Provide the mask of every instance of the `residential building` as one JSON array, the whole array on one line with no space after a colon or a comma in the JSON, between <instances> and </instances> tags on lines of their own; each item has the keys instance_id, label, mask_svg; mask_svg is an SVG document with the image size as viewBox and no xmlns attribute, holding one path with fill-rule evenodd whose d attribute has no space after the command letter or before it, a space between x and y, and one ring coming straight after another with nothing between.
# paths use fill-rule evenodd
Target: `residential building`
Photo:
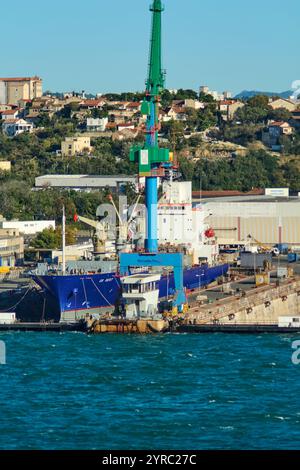
<instances>
[{"instance_id":1,"label":"residential building","mask_svg":"<svg viewBox=\"0 0 300 470\"><path fill-rule=\"evenodd\" d=\"M17 104L20 109L23 109L31 105L32 104L32 100L30 99L23 99L23 98L18 101L18 104Z\"/></svg>"},{"instance_id":2,"label":"residential building","mask_svg":"<svg viewBox=\"0 0 300 470\"><path fill-rule=\"evenodd\" d=\"M11 163L12 162L3 160L1 161L0 162L0 171L5 172L10 172L11 170Z\"/></svg>"},{"instance_id":3,"label":"residential building","mask_svg":"<svg viewBox=\"0 0 300 470\"><path fill-rule=\"evenodd\" d=\"M195 110L204 109L205 107L204 103L203 103L198 100L191 99L187 99L185 100L184 101L184 108L190 108Z\"/></svg>"},{"instance_id":4,"label":"residential building","mask_svg":"<svg viewBox=\"0 0 300 470\"><path fill-rule=\"evenodd\" d=\"M31 99L43 96L42 95L42 79L36 76L34 77L27 77L5 78L0 78L0 103L5 104L18 105L19 100L26 99Z\"/></svg>"},{"instance_id":5,"label":"residential building","mask_svg":"<svg viewBox=\"0 0 300 470\"><path fill-rule=\"evenodd\" d=\"M118 124L117 129L118 131L122 131L126 129L130 129L133 130L135 129L135 125L132 123L120 123L122 124Z\"/></svg>"},{"instance_id":6,"label":"residential building","mask_svg":"<svg viewBox=\"0 0 300 470\"><path fill-rule=\"evenodd\" d=\"M20 114L20 110L17 108L13 109L10 109L2 111L0 113L3 121L5 120L16 119L18 118Z\"/></svg>"},{"instance_id":7,"label":"residential building","mask_svg":"<svg viewBox=\"0 0 300 470\"><path fill-rule=\"evenodd\" d=\"M278 98L270 101L269 106L273 109L286 109L286 110L291 112L295 111L298 105L297 103L291 100L286 99L282 98Z\"/></svg>"},{"instance_id":8,"label":"residential building","mask_svg":"<svg viewBox=\"0 0 300 470\"><path fill-rule=\"evenodd\" d=\"M292 126L298 129L300 128L300 111L295 111L293 112L292 113L292 118L290 122L291 122Z\"/></svg>"},{"instance_id":9,"label":"residential building","mask_svg":"<svg viewBox=\"0 0 300 470\"><path fill-rule=\"evenodd\" d=\"M51 228L55 231L56 225L55 220L43 220L25 221L13 220L9 221L2 219L4 220L0 220L0 229L7 229L5 230L11 229L18 230L21 234L26 235L35 235L41 232L45 229Z\"/></svg>"},{"instance_id":10,"label":"residential building","mask_svg":"<svg viewBox=\"0 0 300 470\"><path fill-rule=\"evenodd\" d=\"M262 135L262 139L263 143L271 148L276 151L281 149L279 140L281 136L285 135L286 136L291 136L294 131L293 127L287 122L282 121L278 122L273 121L269 123L268 127L263 130Z\"/></svg>"},{"instance_id":11,"label":"residential building","mask_svg":"<svg viewBox=\"0 0 300 470\"><path fill-rule=\"evenodd\" d=\"M224 100L231 99L232 97L232 92L228 91L225 91L223 92Z\"/></svg>"},{"instance_id":12,"label":"residential building","mask_svg":"<svg viewBox=\"0 0 300 470\"><path fill-rule=\"evenodd\" d=\"M87 131L92 132L96 132L96 131L100 132L104 132L108 123L108 119L107 117L105 118L87 118L86 124L87 130Z\"/></svg>"},{"instance_id":13,"label":"residential building","mask_svg":"<svg viewBox=\"0 0 300 470\"><path fill-rule=\"evenodd\" d=\"M232 95L231 92L227 91L222 92L224 93L220 93L217 91L209 90L211 89L207 86L200 86L200 93L201 93L205 95L209 95L213 97L216 101L231 99Z\"/></svg>"},{"instance_id":14,"label":"residential building","mask_svg":"<svg viewBox=\"0 0 300 470\"><path fill-rule=\"evenodd\" d=\"M30 134L33 130L33 124L26 121L27 120L21 119L11 119L3 121L2 125L2 129L3 133L10 137L14 137L20 134L26 132L30 132Z\"/></svg>"},{"instance_id":15,"label":"residential building","mask_svg":"<svg viewBox=\"0 0 300 470\"><path fill-rule=\"evenodd\" d=\"M82 137L66 137L65 141L61 143L61 152L63 156L72 156L79 155L85 153L90 153L92 149L90 142L90 137L80 136Z\"/></svg>"},{"instance_id":16,"label":"residential building","mask_svg":"<svg viewBox=\"0 0 300 470\"><path fill-rule=\"evenodd\" d=\"M91 110L92 109L102 109L105 104L106 104L106 100L102 98L103 99L93 99L89 100L87 99L80 102L80 108L85 109Z\"/></svg>"},{"instance_id":17,"label":"residential building","mask_svg":"<svg viewBox=\"0 0 300 470\"><path fill-rule=\"evenodd\" d=\"M17 229L0 229L0 266L14 266L19 263L24 259L24 240Z\"/></svg>"},{"instance_id":18,"label":"residential building","mask_svg":"<svg viewBox=\"0 0 300 470\"><path fill-rule=\"evenodd\" d=\"M187 116L186 109L183 107L173 106L168 108L163 112L162 117L163 122L167 122L171 120L181 121L185 121L187 120Z\"/></svg>"},{"instance_id":19,"label":"residential building","mask_svg":"<svg viewBox=\"0 0 300 470\"><path fill-rule=\"evenodd\" d=\"M56 98L47 96L42 96L44 97L37 98L31 101L30 106L25 106L25 112L24 112L26 120L34 123L41 114L47 114L51 118L55 113L59 111L64 107L64 103ZM22 101L18 102L22 104Z\"/></svg>"},{"instance_id":20,"label":"residential building","mask_svg":"<svg viewBox=\"0 0 300 470\"><path fill-rule=\"evenodd\" d=\"M224 121L229 121L233 119L235 114L237 110L245 106L245 104L239 101L233 100L220 100L218 104L218 108L221 114Z\"/></svg>"}]
</instances>

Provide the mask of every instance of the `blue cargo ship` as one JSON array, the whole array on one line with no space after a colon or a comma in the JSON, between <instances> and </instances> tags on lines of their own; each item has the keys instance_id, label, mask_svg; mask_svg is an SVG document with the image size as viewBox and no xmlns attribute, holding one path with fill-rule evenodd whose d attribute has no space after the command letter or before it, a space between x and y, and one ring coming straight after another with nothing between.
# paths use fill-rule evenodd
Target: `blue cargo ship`
<instances>
[{"instance_id":1,"label":"blue cargo ship","mask_svg":"<svg viewBox=\"0 0 300 470\"><path fill-rule=\"evenodd\" d=\"M119 275L115 273L94 273L96 274L72 275L33 275L33 278L37 284L55 299L60 313L60 321L73 321L84 317L88 314L103 314L107 312L112 312L121 298L121 279ZM229 266L225 264L212 267L207 265L191 267L184 270L184 287L189 291L208 285L228 272ZM174 275L171 273L168 275L163 275L158 283L159 293L160 300L174 295L175 291Z\"/></svg>"},{"instance_id":2,"label":"blue cargo ship","mask_svg":"<svg viewBox=\"0 0 300 470\"><path fill-rule=\"evenodd\" d=\"M34 280L56 303L61 321L75 321L89 314L103 314L114 311L122 296L121 279L118 273L117 253L110 253L110 248L116 244L114 240L107 239L107 233L100 224L94 221L78 216L80 220L89 225L95 227L97 234L95 245L95 253L99 244L105 255L101 255L99 260L88 261L80 260L66 263L65 271L58 265L51 271L54 266L40 265L37 271L31 276ZM228 264L218 264L218 247L214 234L206 220L209 214L202 205L193 205L191 182L168 182L163 183L163 195L158 207L158 238L160 246L188 251L187 266L183 273L183 280L184 288L189 291L203 286L207 286L217 279L227 274L229 268ZM166 299L175 295L175 284L173 272L163 272L157 286L160 299ZM144 240L145 235L143 215L137 214L136 219L137 231Z\"/></svg>"}]
</instances>

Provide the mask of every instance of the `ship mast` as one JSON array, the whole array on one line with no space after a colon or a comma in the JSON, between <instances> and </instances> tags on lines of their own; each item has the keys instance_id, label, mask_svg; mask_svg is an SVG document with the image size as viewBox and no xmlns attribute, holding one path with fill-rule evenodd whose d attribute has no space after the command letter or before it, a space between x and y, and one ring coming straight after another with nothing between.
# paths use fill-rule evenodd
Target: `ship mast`
<instances>
[{"instance_id":1,"label":"ship mast","mask_svg":"<svg viewBox=\"0 0 300 470\"><path fill-rule=\"evenodd\" d=\"M62 275L65 275L66 271L66 228L66 227L65 206L63 204L62 215Z\"/></svg>"}]
</instances>

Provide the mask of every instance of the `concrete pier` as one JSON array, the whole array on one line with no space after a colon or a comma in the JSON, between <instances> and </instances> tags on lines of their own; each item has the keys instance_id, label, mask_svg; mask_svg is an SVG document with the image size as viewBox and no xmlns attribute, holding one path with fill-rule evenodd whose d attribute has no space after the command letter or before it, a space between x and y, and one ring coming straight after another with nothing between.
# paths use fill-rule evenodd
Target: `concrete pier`
<instances>
[{"instance_id":1,"label":"concrete pier","mask_svg":"<svg viewBox=\"0 0 300 470\"><path fill-rule=\"evenodd\" d=\"M254 288L247 291L241 291L232 296L223 298L211 304L205 305L197 305L193 304L189 310L185 319L185 325L205 325L209 324L214 325L278 325L279 317L285 316L300 315L300 277L296 277L281 282L258 288Z\"/></svg>"}]
</instances>

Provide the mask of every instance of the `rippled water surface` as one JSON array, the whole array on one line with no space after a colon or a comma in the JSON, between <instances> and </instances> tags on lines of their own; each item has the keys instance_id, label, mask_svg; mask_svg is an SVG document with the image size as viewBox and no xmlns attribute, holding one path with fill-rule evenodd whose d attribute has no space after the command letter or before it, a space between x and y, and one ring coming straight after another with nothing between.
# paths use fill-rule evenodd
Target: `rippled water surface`
<instances>
[{"instance_id":1,"label":"rippled water surface","mask_svg":"<svg viewBox=\"0 0 300 470\"><path fill-rule=\"evenodd\" d=\"M1 333L0 338L7 345L7 364L0 366L0 449L300 449L300 367L291 363L291 342L298 337L274 335L257 336L212 334L204 335L121 336L114 335L89 336L79 333Z\"/></svg>"}]
</instances>

